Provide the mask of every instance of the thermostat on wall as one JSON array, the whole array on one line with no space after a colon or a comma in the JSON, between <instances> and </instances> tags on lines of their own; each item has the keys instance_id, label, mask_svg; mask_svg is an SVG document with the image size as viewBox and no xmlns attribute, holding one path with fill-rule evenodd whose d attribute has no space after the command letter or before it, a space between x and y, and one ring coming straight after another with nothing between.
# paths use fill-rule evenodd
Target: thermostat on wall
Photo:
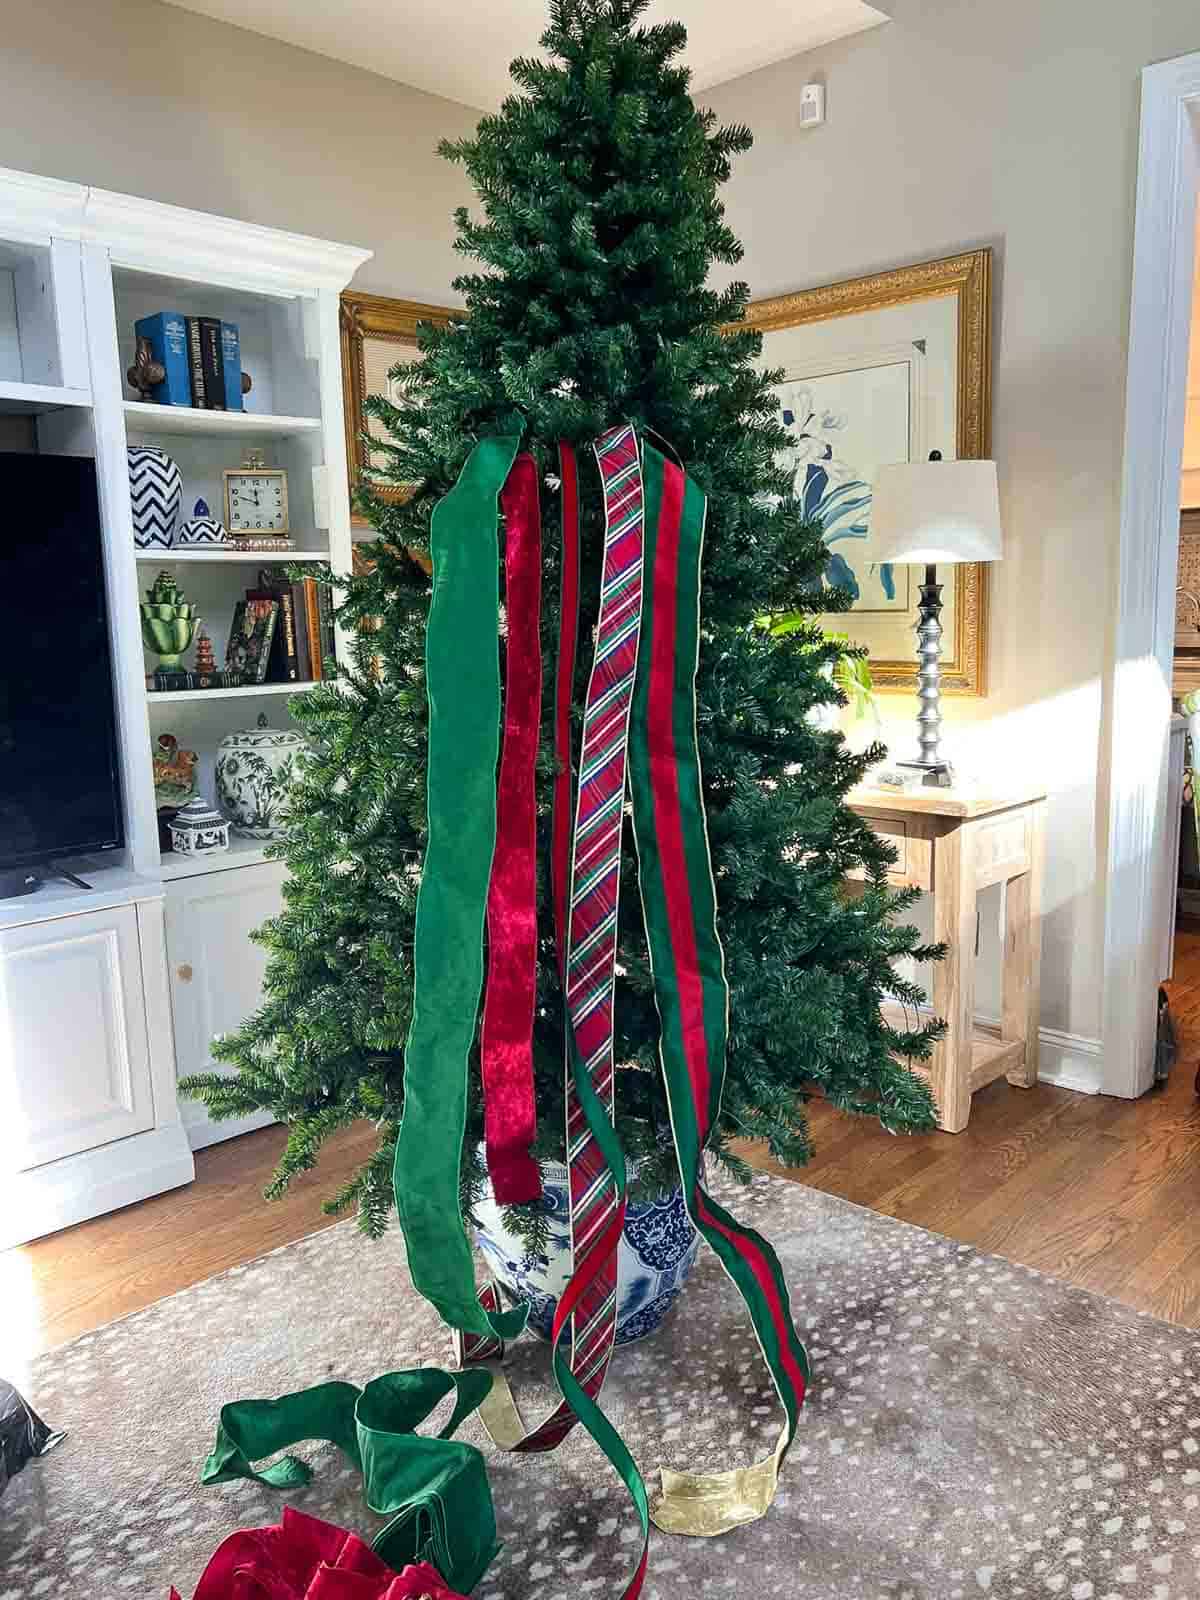
<instances>
[{"instance_id":1,"label":"thermostat on wall","mask_svg":"<svg viewBox=\"0 0 1200 1600\"><path fill-rule=\"evenodd\" d=\"M821 125L825 119L825 86L818 83L809 83L802 88L800 99L800 124L804 129Z\"/></svg>"}]
</instances>

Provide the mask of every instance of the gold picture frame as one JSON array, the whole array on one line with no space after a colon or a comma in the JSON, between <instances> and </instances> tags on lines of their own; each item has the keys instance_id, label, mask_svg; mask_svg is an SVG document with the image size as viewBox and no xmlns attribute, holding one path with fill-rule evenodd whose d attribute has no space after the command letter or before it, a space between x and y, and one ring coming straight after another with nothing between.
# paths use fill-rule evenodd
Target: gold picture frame
<instances>
[{"instance_id":1,"label":"gold picture frame","mask_svg":"<svg viewBox=\"0 0 1200 1600\"><path fill-rule=\"evenodd\" d=\"M954 298L954 406L954 454L961 459L987 458L990 448L991 356L991 250L981 249L751 303L744 322L729 325L728 332L747 327L765 334L762 364L773 369L787 364L772 357L770 334L837 319L850 319L900 307ZM954 566L949 628L943 641L942 692L981 697L986 691L987 622L987 565L980 563ZM869 658L876 689L913 692L918 675L914 653L906 658L896 654ZM853 634L856 611L837 618L837 625Z\"/></svg>"},{"instance_id":2,"label":"gold picture frame","mask_svg":"<svg viewBox=\"0 0 1200 1600\"><path fill-rule=\"evenodd\" d=\"M370 472L369 447L363 436L379 426L364 412L367 395L386 391L387 371L408 352L417 352L417 325L425 320L443 326L455 315L451 308L347 290L340 296L340 325L346 448L352 502L351 525L362 530L371 526L353 507L353 493ZM379 498L399 505L413 492L406 485L380 485Z\"/></svg>"}]
</instances>

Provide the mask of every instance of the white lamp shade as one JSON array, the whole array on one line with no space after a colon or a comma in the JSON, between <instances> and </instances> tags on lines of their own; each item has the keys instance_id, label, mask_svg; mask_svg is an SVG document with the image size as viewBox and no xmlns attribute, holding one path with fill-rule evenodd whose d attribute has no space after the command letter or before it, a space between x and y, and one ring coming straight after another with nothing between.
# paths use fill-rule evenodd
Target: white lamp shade
<instances>
[{"instance_id":1,"label":"white lamp shade","mask_svg":"<svg viewBox=\"0 0 1200 1600\"><path fill-rule=\"evenodd\" d=\"M945 564L999 560L1003 555L996 466L991 460L957 460L885 465L877 470L872 493L871 516L871 560L897 564Z\"/></svg>"}]
</instances>

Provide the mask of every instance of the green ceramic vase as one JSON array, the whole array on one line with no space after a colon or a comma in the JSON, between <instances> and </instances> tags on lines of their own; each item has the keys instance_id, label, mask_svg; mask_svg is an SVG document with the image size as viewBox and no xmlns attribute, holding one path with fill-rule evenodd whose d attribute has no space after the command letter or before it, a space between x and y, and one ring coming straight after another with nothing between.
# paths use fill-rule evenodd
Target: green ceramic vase
<instances>
[{"instance_id":1,"label":"green ceramic vase","mask_svg":"<svg viewBox=\"0 0 1200 1600\"><path fill-rule=\"evenodd\" d=\"M170 574L163 569L147 593L147 599L140 604L142 638L145 646L159 655L161 667L172 668L180 666L181 655L191 644L199 619L194 607L186 598Z\"/></svg>"}]
</instances>

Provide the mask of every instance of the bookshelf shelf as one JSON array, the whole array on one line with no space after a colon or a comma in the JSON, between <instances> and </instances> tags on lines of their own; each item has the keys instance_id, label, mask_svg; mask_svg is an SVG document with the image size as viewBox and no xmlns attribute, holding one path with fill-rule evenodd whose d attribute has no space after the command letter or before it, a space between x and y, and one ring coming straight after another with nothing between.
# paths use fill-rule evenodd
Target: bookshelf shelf
<instances>
[{"instance_id":1,"label":"bookshelf shelf","mask_svg":"<svg viewBox=\"0 0 1200 1600\"><path fill-rule=\"evenodd\" d=\"M0 414L36 416L68 407L92 407L92 396L89 390L0 379Z\"/></svg>"},{"instance_id":2,"label":"bookshelf shelf","mask_svg":"<svg viewBox=\"0 0 1200 1600\"><path fill-rule=\"evenodd\" d=\"M251 683L236 689L155 691L156 652L145 647L140 606L160 566L174 574L221 664L248 589L278 591L274 639L288 639L286 594L291 596L293 643L316 641L317 654L279 650L270 678L314 669L331 645L330 607L321 587L259 570L294 565L307 576L352 571L351 526L340 352L339 295L370 252L37 175L0 170L0 425L4 448L94 460L107 612L123 845L78 867L88 888L56 881L0 907L0 928L14 939L0 954L6 1011L30 1021L18 1064L19 1103L4 1124L30 1159L5 1179L14 1201L0 1220L0 1245L18 1243L193 1180L192 1149L246 1130L255 1118L215 1126L195 1102L177 1100L176 1075L212 1070L212 1037L235 1029L260 1002L263 957L251 935L282 906L287 864L269 857L270 842L233 836L229 850L196 857L162 851L154 759L173 748L191 757L174 774L213 804L219 799L216 771L225 738L261 724L298 732L293 709L312 681ZM224 522L224 473L244 467L249 447L287 477L293 551L252 551L230 546L137 551L127 446L148 443L166 452L183 480L177 518L191 518L201 497ZM137 322L163 312L235 325L242 373L252 379L246 411L222 412L149 404L126 380L136 356ZM60 1020L43 1002L67 956L80 962L88 1004ZM120 1089L115 1098L93 1084L97 1069Z\"/></svg>"},{"instance_id":3,"label":"bookshelf shelf","mask_svg":"<svg viewBox=\"0 0 1200 1600\"><path fill-rule=\"evenodd\" d=\"M259 414L248 411L216 411L127 400L123 403L127 429L134 432L161 435L202 435L232 438L274 437L283 438L319 433L323 426L321 417L312 417Z\"/></svg>"},{"instance_id":4,"label":"bookshelf shelf","mask_svg":"<svg viewBox=\"0 0 1200 1600\"><path fill-rule=\"evenodd\" d=\"M219 565L224 564L256 564L260 566L285 566L293 562L330 562L330 555L327 550L299 549L288 551L248 551L198 548L177 550L173 549L136 550L135 559L139 564L164 565L170 566L179 563Z\"/></svg>"},{"instance_id":5,"label":"bookshelf shelf","mask_svg":"<svg viewBox=\"0 0 1200 1600\"><path fill-rule=\"evenodd\" d=\"M229 688L160 691L146 690L147 700L151 703L215 702L222 699L249 698L295 694L314 687L319 680L310 680L301 682L273 682Z\"/></svg>"},{"instance_id":6,"label":"bookshelf shelf","mask_svg":"<svg viewBox=\"0 0 1200 1600\"><path fill-rule=\"evenodd\" d=\"M229 851L194 855L180 854L168 851L161 854L161 875L165 881L173 881L258 864L265 861L269 841L240 837L231 833Z\"/></svg>"}]
</instances>

